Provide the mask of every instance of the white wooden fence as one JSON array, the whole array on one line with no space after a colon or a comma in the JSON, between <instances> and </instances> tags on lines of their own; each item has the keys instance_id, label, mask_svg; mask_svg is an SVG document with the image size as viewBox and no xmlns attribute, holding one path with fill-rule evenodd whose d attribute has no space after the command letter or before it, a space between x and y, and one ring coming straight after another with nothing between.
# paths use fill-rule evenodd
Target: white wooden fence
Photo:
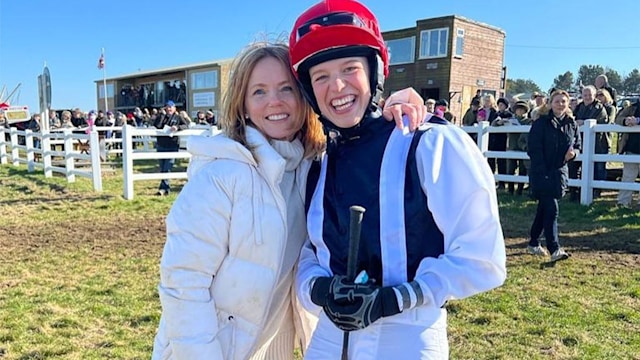
<instances>
[{"instance_id":1,"label":"white wooden fence","mask_svg":"<svg viewBox=\"0 0 640 360\"><path fill-rule=\"evenodd\" d=\"M640 191L640 183L631 183L615 181L593 180L594 162L615 162L640 163L640 155L600 154L595 154L596 133L606 132L629 133L640 133L640 126L634 127L627 127L614 124L606 125L597 125L596 120L586 120L580 128L583 140L582 149L576 159L582 162L581 179L569 179L569 186L581 188L580 203L587 206L593 202L593 189L627 190ZM521 151L488 151L489 133L528 133L531 127L530 125L525 125L490 126L488 122L483 122L478 126L466 126L462 128L467 132L477 134L477 144L486 158L523 159L529 159L528 155ZM528 183L528 176L495 174L496 181Z\"/></svg>"},{"instance_id":2,"label":"white wooden fence","mask_svg":"<svg viewBox=\"0 0 640 360\"><path fill-rule=\"evenodd\" d=\"M185 139L189 136L197 136L206 134L215 135L220 132L216 126L206 127L192 128L173 133L168 133L165 131L152 128L144 129L131 127L127 125L122 130L123 157L124 189L124 199L133 199L134 195L134 181L141 180L150 180L173 179L187 178L187 172L153 173L134 173L134 161L146 159L167 159L190 158L191 156L188 152L184 151L172 152L158 152L149 149L135 150L133 146L133 137L140 137L177 136Z\"/></svg>"},{"instance_id":3,"label":"white wooden fence","mask_svg":"<svg viewBox=\"0 0 640 360\"><path fill-rule=\"evenodd\" d=\"M102 142L108 148L101 153L122 153L124 180L124 199L134 199L134 182L140 180L178 179L187 177L186 172L159 173L135 173L133 161L147 159L190 158L190 154L185 151L171 152L156 152L153 145L157 136L178 136L184 138L206 134L214 135L220 132L216 127L197 127L171 134L152 128L145 129L126 126L121 128L107 127L96 127L89 135L67 132L61 134L47 133L36 133L5 129L0 129L0 162L7 165L10 156L12 164L16 166L25 162L31 171L36 167L43 168L46 176L51 176L51 170L65 173L69 182L74 181L74 175L92 178L96 191L101 191L102 187L100 176L100 146L97 134L108 130L116 132L121 131L122 137L105 138ZM593 201L593 189L627 190L640 191L640 183L630 183L615 181L593 180L594 162L617 162L640 163L640 155L595 154L595 135L599 132L640 133L640 127L626 127L618 125L597 125L595 120L587 120L580 130L583 134L583 149L576 159L582 161L582 179L569 179L569 185L581 188L580 204L587 205ZM489 133L528 133L530 126L509 126L491 127L487 121L475 126L467 126L462 129L471 134L477 134L477 144L486 158L528 159L527 153L519 151L488 151ZM495 174L496 181L528 183L528 176ZM73 148L73 143L79 140L89 140L91 146L90 155L81 154ZM92 161L91 172L81 171L75 168L74 159L83 159ZM65 168L51 166L51 156L65 157ZM64 151L51 151L51 143L64 142ZM33 148L33 137L42 139L40 149ZM25 135L25 145L18 145L17 135ZM34 154L42 154L42 164L34 161ZM122 149L108 149L113 145L122 143ZM10 141L5 141L4 133L10 133ZM142 144L142 149L133 144L137 142ZM21 157L20 150L24 150L26 157ZM11 149L9 154L7 147Z\"/></svg>"},{"instance_id":4,"label":"white wooden fence","mask_svg":"<svg viewBox=\"0 0 640 360\"><path fill-rule=\"evenodd\" d=\"M33 172L36 168L44 170L45 177L51 177L56 172L64 174L68 182L75 182L75 176L85 177L92 180L94 191L102 192L102 179L98 132L94 130L89 133L75 133L70 130L33 132L29 130L18 130L14 128L0 128L0 164L8 164L10 159L12 165L17 166L25 163L29 172ZM63 159L64 166L59 166L52 161L56 157ZM74 145L88 144L90 149L74 149ZM90 168L82 168L76 160L84 160ZM19 143L19 136L24 136L24 145ZM56 145L63 145L63 151L56 150ZM37 141L40 146L34 146ZM10 147L10 153L6 148Z\"/></svg>"}]
</instances>

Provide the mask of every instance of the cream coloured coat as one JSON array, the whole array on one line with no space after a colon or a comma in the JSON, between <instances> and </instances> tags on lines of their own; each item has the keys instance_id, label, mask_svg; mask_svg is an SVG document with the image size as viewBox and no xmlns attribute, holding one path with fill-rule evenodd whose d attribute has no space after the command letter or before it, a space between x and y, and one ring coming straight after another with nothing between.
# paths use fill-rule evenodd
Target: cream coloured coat
<instances>
[{"instance_id":1,"label":"cream coloured coat","mask_svg":"<svg viewBox=\"0 0 640 360\"><path fill-rule=\"evenodd\" d=\"M188 170L189 180L176 200L167 218L167 239L161 262L161 277L159 292L163 311L154 346L153 359L201 359L216 360L247 359L259 346L258 339L266 337L262 332L268 316L268 311L280 270L287 237L287 224L286 205L279 186L285 167L285 161L258 131L249 127L247 131L247 140L254 148L254 157L245 147L223 135L211 137L194 137L189 140L188 147L193 156ZM306 313L294 311L296 330L304 345L308 344L313 323ZM304 159L296 172L296 179L302 200L310 162ZM290 296L295 310L301 309L294 296Z\"/></svg>"}]
</instances>

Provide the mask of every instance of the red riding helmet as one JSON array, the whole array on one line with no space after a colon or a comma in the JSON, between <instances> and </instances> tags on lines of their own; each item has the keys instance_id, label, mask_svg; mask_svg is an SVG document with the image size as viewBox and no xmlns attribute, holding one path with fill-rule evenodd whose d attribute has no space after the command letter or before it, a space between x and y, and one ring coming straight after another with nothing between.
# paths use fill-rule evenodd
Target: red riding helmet
<instances>
[{"instance_id":1,"label":"red riding helmet","mask_svg":"<svg viewBox=\"0 0 640 360\"><path fill-rule=\"evenodd\" d=\"M324 0L310 8L298 17L291 33L289 42L291 63L296 75L299 65L312 56L329 49L347 46L367 46L377 50L382 59L384 66L384 76L388 76L388 63L389 59L388 52L378 25L378 21L368 8L356 1L350 0Z\"/></svg>"},{"instance_id":2,"label":"red riding helmet","mask_svg":"<svg viewBox=\"0 0 640 360\"><path fill-rule=\"evenodd\" d=\"M289 44L290 59L293 72L302 86L305 95L315 109L319 114L317 103L311 87L308 71L311 67L322 62L342 57L363 56L368 59L371 71L371 89L373 96L372 101L377 103L381 95L384 81L388 74L389 55L376 18L370 10L359 2L352 0L323 0L307 10L299 16L290 35Z\"/></svg>"}]
</instances>

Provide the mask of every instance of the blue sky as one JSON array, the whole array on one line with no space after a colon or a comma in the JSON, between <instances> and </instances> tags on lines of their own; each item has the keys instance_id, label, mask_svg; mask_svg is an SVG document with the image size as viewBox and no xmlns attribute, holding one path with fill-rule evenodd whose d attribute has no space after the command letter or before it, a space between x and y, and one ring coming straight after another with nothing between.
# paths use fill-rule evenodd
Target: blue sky
<instances>
[{"instance_id":1,"label":"blue sky","mask_svg":"<svg viewBox=\"0 0 640 360\"><path fill-rule=\"evenodd\" d=\"M106 0L0 0L0 89L4 86L10 91L21 82L19 102L36 111L38 107L37 76L42 73L45 61L50 70L52 82L52 107L57 108L72 108L93 109L97 107L94 81L102 79L102 72L96 68L101 49L105 47L107 76L115 76L144 70L231 58L247 43L266 34L272 37L288 33L297 16L317 0L240 0L230 1L208 0ZM581 64L593 64L612 68L625 75L634 68L640 68L640 53L639 28L640 2L634 0L580 1L536 0L529 3L492 0L478 1L362 0L377 15L383 31L415 26L415 20L455 14L502 28L506 33L505 60L510 78L531 79L543 89L549 88L556 76L569 70L576 73Z\"/></svg>"}]
</instances>

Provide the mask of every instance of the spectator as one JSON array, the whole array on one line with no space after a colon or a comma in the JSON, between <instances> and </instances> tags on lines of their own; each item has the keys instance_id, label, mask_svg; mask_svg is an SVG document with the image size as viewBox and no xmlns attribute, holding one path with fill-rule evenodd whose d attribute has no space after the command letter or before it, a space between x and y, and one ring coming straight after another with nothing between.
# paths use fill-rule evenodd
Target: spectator
<instances>
[{"instance_id":1,"label":"spectator","mask_svg":"<svg viewBox=\"0 0 640 360\"><path fill-rule=\"evenodd\" d=\"M515 112L513 118L515 121L509 121L504 125L530 125L531 121L527 116L529 109L528 103L525 101L519 101L514 104L513 108ZM528 133L508 133L508 145L507 149L511 151L527 152L527 147ZM508 159L507 166L508 174L515 175L517 168L519 176L527 176L528 162L524 159ZM516 194L518 195L522 195L524 187L524 183L518 183ZM514 194L514 183L509 181L508 190L510 194Z\"/></svg>"},{"instance_id":2,"label":"spectator","mask_svg":"<svg viewBox=\"0 0 640 360\"><path fill-rule=\"evenodd\" d=\"M66 110L62 112L61 117L61 126L59 126L63 129L71 129L75 128L75 127L72 120L72 115L70 111Z\"/></svg>"},{"instance_id":3,"label":"spectator","mask_svg":"<svg viewBox=\"0 0 640 360\"><path fill-rule=\"evenodd\" d=\"M491 120L491 126L501 126L508 124L509 120L513 117L512 113L508 111L509 104L507 99L501 97L497 102L497 111L496 116L492 122ZM489 137L489 150L496 151L507 151L507 133L492 133ZM499 174L508 174L507 159L501 158L496 159L491 159L497 162L497 169ZM501 181L497 184L500 189L505 189L505 181Z\"/></svg>"},{"instance_id":4,"label":"spectator","mask_svg":"<svg viewBox=\"0 0 640 360\"><path fill-rule=\"evenodd\" d=\"M322 311L306 355L307 360L340 358L343 341L343 331L350 331L348 358L394 359L448 358L445 302L452 298L464 298L501 285L506 276L504 243L499 218L494 182L477 147L461 129L434 114L424 130L405 134L380 120L379 103L388 66L388 54L376 19L365 6L356 1L324 1L312 7L299 17L290 36L290 55L293 68L307 97L329 133L329 141L308 213L309 239L302 250L296 280L297 293L304 307L311 311ZM375 280L357 284L347 274L349 207L355 204L365 207L360 248L355 264ZM465 219L462 227L457 219Z\"/></svg>"},{"instance_id":5,"label":"spectator","mask_svg":"<svg viewBox=\"0 0 640 360\"><path fill-rule=\"evenodd\" d=\"M73 113L72 123L74 127L79 128L88 126L83 112L78 108L76 108Z\"/></svg>"},{"instance_id":6,"label":"spectator","mask_svg":"<svg viewBox=\"0 0 640 360\"><path fill-rule=\"evenodd\" d=\"M208 110L205 115L206 122L210 125L213 126L217 126L218 124L218 123L213 112L214 111Z\"/></svg>"},{"instance_id":7,"label":"spectator","mask_svg":"<svg viewBox=\"0 0 640 360\"><path fill-rule=\"evenodd\" d=\"M198 111L196 115L196 117L195 121L197 125L208 125L208 123L205 117L205 113L202 111Z\"/></svg>"},{"instance_id":8,"label":"spectator","mask_svg":"<svg viewBox=\"0 0 640 360\"><path fill-rule=\"evenodd\" d=\"M478 99L474 99L471 103L471 105L463 117L463 126L471 126L475 124L477 124L477 114L478 110L480 107L480 100Z\"/></svg>"},{"instance_id":9,"label":"spectator","mask_svg":"<svg viewBox=\"0 0 640 360\"><path fill-rule=\"evenodd\" d=\"M575 97L571 97L570 102L570 108L573 114L575 111L579 103L579 100Z\"/></svg>"},{"instance_id":10,"label":"spectator","mask_svg":"<svg viewBox=\"0 0 640 360\"><path fill-rule=\"evenodd\" d=\"M471 104L475 101L477 100L479 104L481 102L482 98L482 91L481 89L477 89L475 95L472 99L471 102Z\"/></svg>"},{"instance_id":11,"label":"spectator","mask_svg":"<svg viewBox=\"0 0 640 360\"><path fill-rule=\"evenodd\" d=\"M543 256L551 253L551 261L565 260L570 256L560 247L558 232L558 200L565 194L568 174L567 163L575 158L580 147L577 124L569 112L569 94L563 90L557 90L551 94L551 106L544 105L540 109L540 117L532 125L528 139L528 154L531 160L531 167L529 173L530 186L532 195L538 202L535 218L531 226L528 250L531 254ZM548 253L540 244L539 237L544 232Z\"/></svg>"},{"instance_id":12,"label":"spectator","mask_svg":"<svg viewBox=\"0 0 640 360\"><path fill-rule=\"evenodd\" d=\"M436 114L440 117L445 119L451 123L455 125L459 125L457 121L457 119L449 110L448 105L448 101L444 99L440 99L442 100L437 101L435 105L435 114Z\"/></svg>"},{"instance_id":13,"label":"spectator","mask_svg":"<svg viewBox=\"0 0 640 360\"><path fill-rule=\"evenodd\" d=\"M618 153L626 155L640 155L640 133L624 133L619 137L618 148ZM623 126L634 127L640 125L640 102L637 102L622 110L616 118L616 124ZM623 159L623 165L622 182L635 182L637 177L640 176L640 163L626 162ZM633 192L630 190L619 190L617 201L618 206L629 208L632 207L633 197Z\"/></svg>"},{"instance_id":14,"label":"spectator","mask_svg":"<svg viewBox=\"0 0 640 360\"><path fill-rule=\"evenodd\" d=\"M180 112L179 110L179 115L183 118L189 127L191 127L195 124L188 114L185 110L181 110Z\"/></svg>"},{"instance_id":15,"label":"spectator","mask_svg":"<svg viewBox=\"0 0 640 360\"><path fill-rule=\"evenodd\" d=\"M61 122L58 116L57 117L57 112L54 110L50 109L49 112L49 129L56 129L60 128L61 124Z\"/></svg>"},{"instance_id":16,"label":"spectator","mask_svg":"<svg viewBox=\"0 0 640 360\"><path fill-rule=\"evenodd\" d=\"M187 121L177 113L175 103L170 100L165 103L166 114L158 118L154 125L157 129L162 129L168 132L171 136L157 136L157 152L179 152L179 137L173 135L176 131L187 129L188 127ZM175 158L168 158L159 160L160 173L167 173L171 171L175 162ZM170 191L170 183L169 179L162 179L159 185L156 195L163 196L169 195Z\"/></svg>"},{"instance_id":17,"label":"spectator","mask_svg":"<svg viewBox=\"0 0 640 360\"><path fill-rule=\"evenodd\" d=\"M575 114L575 119L579 127L582 126L585 120L591 119L595 119L598 124L606 124L608 120L606 111L602 103L596 99L596 90L593 85L583 86L582 93L582 102L576 107ZM607 154L610 149L610 133L596 133L595 154ZM597 161L594 165L594 180L606 180L606 163ZM573 179L577 179L581 177L581 161L574 161L569 164L569 177ZM578 188L572 187L570 191L570 200L576 202L580 200L580 192ZM600 190L596 189L593 193L595 198L600 195Z\"/></svg>"},{"instance_id":18,"label":"spectator","mask_svg":"<svg viewBox=\"0 0 640 360\"><path fill-rule=\"evenodd\" d=\"M609 93L614 102L617 100L617 92L615 88L611 87L611 86L608 81L608 77L604 74L599 74L596 78L594 82L594 87L595 85L596 90L603 89L607 90Z\"/></svg>"},{"instance_id":19,"label":"spectator","mask_svg":"<svg viewBox=\"0 0 640 360\"><path fill-rule=\"evenodd\" d=\"M108 121L108 117L104 115L103 111L99 109L98 114L95 120L95 126L99 127L103 127L110 126L110 125Z\"/></svg>"},{"instance_id":20,"label":"spectator","mask_svg":"<svg viewBox=\"0 0 640 360\"><path fill-rule=\"evenodd\" d=\"M614 124L617 113L617 108L611 96L607 90L603 88L604 89L598 89L596 93L596 99L602 103L605 109L607 115L606 124ZM605 145L604 141L601 145L602 147L606 146L606 153L610 152L613 140L611 132L604 132L602 137L607 140ZM606 162L602 163L605 168L603 172L599 175L605 177L600 180L605 180L608 176L606 168ZM600 189L596 189L594 192L594 196L600 196Z\"/></svg>"},{"instance_id":21,"label":"spectator","mask_svg":"<svg viewBox=\"0 0 640 360\"><path fill-rule=\"evenodd\" d=\"M30 130L35 133L39 133L41 129L41 117L39 113L35 113L28 122L25 127L25 130ZM39 136L33 136L33 146L36 148L40 148L40 143L41 137Z\"/></svg>"},{"instance_id":22,"label":"spectator","mask_svg":"<svg viewBox=\"0 0 640 360\"><path fill-rule=\"evenodd\" d=\"M427 99L425 102L427 112L433 114L435 111L435 107L436 101L433 99Z\"/></svg>"}]
</instances>

